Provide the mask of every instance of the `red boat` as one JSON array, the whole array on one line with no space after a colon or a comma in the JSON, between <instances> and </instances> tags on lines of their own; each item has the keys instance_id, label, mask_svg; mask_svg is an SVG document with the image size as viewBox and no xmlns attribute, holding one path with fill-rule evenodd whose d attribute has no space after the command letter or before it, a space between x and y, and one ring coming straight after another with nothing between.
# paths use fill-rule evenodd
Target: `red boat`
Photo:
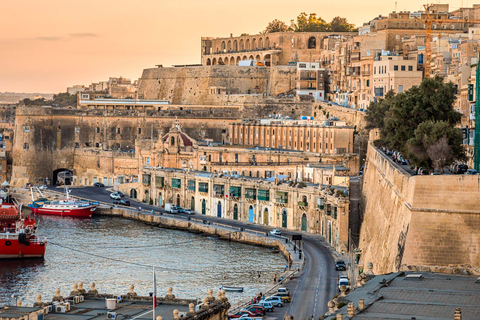
<instances>
[{"instance_id":1,"label":"red boat","mask_svg":"<svg viewBox=\"0 0 480 320\"><path fill-rule=\"evenodd\" d=\"M86 200L81 200L73 199L69 197L69 191L70 190L66 189L66 198L62 200L54 201L50 201L46 200L40 190L36 190L41 194L41 200L34 200L33 190L31 191L33 203L27 206L31 207L30 208L33 214L52 215L60 216L83 217L91 217L96 208L99 204L99 202L94 202Z\"/></svg>"},{"instance_id":2,"label":"red boat","mask_svg":"<svg viewBox=\"0 0 480 320\"><path fill-rule=\"evenodd\" d=\"M46 241L39 238L37 235L36 221L28 217L23 218L19 212L21 212L20 206L9 203L3 203L0 197L0 259L31 258L44 258L46 247Z\"/></svg>"}]
</instances>

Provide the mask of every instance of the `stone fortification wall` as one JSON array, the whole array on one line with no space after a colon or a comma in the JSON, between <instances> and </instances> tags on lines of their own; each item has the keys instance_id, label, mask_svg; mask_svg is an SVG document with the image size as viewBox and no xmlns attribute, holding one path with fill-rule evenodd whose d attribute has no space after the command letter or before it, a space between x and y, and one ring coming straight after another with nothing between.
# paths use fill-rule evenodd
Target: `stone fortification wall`
<instances>
[{"instance_id":1,"label":"stone fortification wall","mask_svg":"<svg viewBox=\"0 0 480 320\"><path fill-rule=\"evenodd\" d=\"M171 104L199 104L226 105L261 102L266 94L275 95L288 91L295 88L296 68L283 66L279 67L246 67L217 65L218 66L205 66L169 68L155 68L145 69L139 81L139 96L145 99L162 99L169 100Z\"/></svg>"},{"instance_id":2,"label":"stone fortification wall","mask_svg":"<svg viewBox=\"0 0 480 320\"><path fill-rule=\"evenodd\" d=\"M329 117L336 117L346 122L347 125L352 126L356 126L357 130L365 127L365 119L366 113L362 112L358 110L339 106L323 102L319 102L312 107L312 117L323 119L325 116L323 112L324 111L329 114Z\"/></svg>"},{"instance_id":3,"label":"stone fortification wall","mask_svg":"<svg viewBox=\"0 0 480 320\"><path fill-rule=\"evenodd\" d=\"M385 273L395 271L410 265L423 266L438 266L461 265L476 268L480 267L480 238L477 233L480 222L480 212L478 205L480 198L480 176L470 175L411 176L370 144L368 148L362 195L365 206L364 219L361 230L359 246L362 250L362 259L364 263L373 262L375 273Z\"/></svg>"}]
</instances>

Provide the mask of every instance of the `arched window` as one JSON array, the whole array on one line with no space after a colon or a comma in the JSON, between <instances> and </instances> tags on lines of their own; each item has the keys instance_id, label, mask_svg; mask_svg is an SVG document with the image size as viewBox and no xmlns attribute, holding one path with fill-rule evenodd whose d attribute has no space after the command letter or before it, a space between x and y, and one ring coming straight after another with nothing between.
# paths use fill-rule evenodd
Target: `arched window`
<instances>
[{"instance_id":1,"label":"arched window","mask_svg":"<svg viewBox=\"0 0 480 320\"><path fill-rule=\"evenodd\" d=\"M234 40L233 45L233 51L238 51L238 45L237 40Z\"/></svg>"},{"instance_id":2,"label":"arched window","mask_svg":"<svg viewBox=\"0 0 480 320\"><path fill-rule=\"evenodd\" d=\"M267 37L265 40L265 46L268 50L270 47L270 39Z\"/></svg>"},{"instance_id":3,"label":"arched window","mask_svg":"<svg viewBox=\"0 0 480 320\"><path fill-rule=\"evenodd\" d=\"M315 49L316 47L316 38L312 36L312 38L311 36L308 40L308 49Z\"/></svg>"},{"instance_id":4,"label":"arched window","mask_svg":"<svg viewBox=\"0 0 480 320\"><path fill-rule=\"evenodd\" d=\"M225 41L222 41L221 46L221 51L224 52L226 47L225 46Z\"/></svg>"},{"instance_id":5,"label":"arched window","mask_svg":"<svg viewBox=\"0 0 480 320\"><path fill-rule=\"evenodd\" d=\"M240 51L241 51L245 50L244 43L243 39L241 39L239 43Z\"/></svg>"},{"instance_id":6,"label":"arched window","mask_svg":"<svg viewBox=\"0 0 480 320\"><path fill-rule=\"evenodd\" d=\"M230 58L230 63L228 64L232 65L235 65L235 58L233 57Z\"/></svg>"},{"instance_id":7,"label":"arched window","mask_svg":"<svg viewBox=\"0 0 480 320\"><path fill-rule=\"evenodd\" d=\"M211 65L211 61L209 57L206 61L206 65Z\"/></svg>"},{"instance_id":8,"label":"arched window","mask_svg":"<svg viewBox=\"0 0 480 320\"><path fill-rule=\"evenodd\" d=\"M263 39L261 37L258 41L258 45L259 49L263 49L264 47L263 43Z\"/></svg>"},{"instance_id":9,"label":"arched window","mask_svg":"<svg viewBox=\"0 0 480 320\"><path fill-rule=\"evenodd\" d=\"M217 63L216 58L213 58L212 63L212 65L216 65Z\"/></svg>"},{"instance_id":10,"label":"arched window","mask_svg":"<svg viewBox=\"0 0 480 320\"><path fill-rule=\"evenodd\" d=\"M250 39L248 39L247 38L246 43L245 49L248 51L251 49L250 46Z\"/></svg>"},{"instance_id":11,"label":"arched window","mask_svg":"<svg viewBox=\"0 0 480 320\"><path fill-rule=\"evenodd\" d=\"M257 49L257 45L255 37L252 41L252 50L256 50Z\"/></svg>"},{"instance_id":12,"label":"arched window","mask_svg":"<svg viewBox=\"0 0 480 320\"><path fill-rule=\"evenodd\" d=\"M174 146L175 144L175 138L173 137L171 137L171 146Z\"/></svg>"}]
</instances>

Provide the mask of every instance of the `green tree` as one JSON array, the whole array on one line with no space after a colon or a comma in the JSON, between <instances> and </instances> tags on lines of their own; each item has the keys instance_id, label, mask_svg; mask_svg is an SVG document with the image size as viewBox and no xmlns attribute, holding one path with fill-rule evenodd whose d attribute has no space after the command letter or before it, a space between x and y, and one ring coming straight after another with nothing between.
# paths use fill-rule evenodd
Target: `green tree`
<instances>
[{"instance_id":1,"label":"green tree","mask_svg":"<svg viewBox=\"0 0 480 320\"><path fill-rule=\"evenodd\" d=\"M347 19L338 16L334 18L333 18L329 25L330 25L330 31L337 32L349 32L358 31L358 28L355 28L355 25L353 24L348 23Z\"/></svg>"},{"instance_id":2,"label":"green tree","mask_svg":"<svg viewBox=\"0 0 480 320\"><path fill-rule=\"evenodd\" d=\"M285 22L276 19L268 23L268 24L266 28L263 32L264 34L268 33L281 32L285 32L289 30L289 28L286 24Z\"/></svg>"},{"instance_id":3,"label":"green tree","mask_svg":"<svg viewBox=\"0 0 480 320\"><path fill-rule=\"evenodd\" d=\"M328 31L329 25L321 17L317 17L315 13L308 15L303 11L297 18L296 22L291 30L295 32L317 32Z\"/></svg>"},{"instance_id":4,"label":"green tree","mask_svg":"<svg viewBox=\"0 0 480 320\"><path fill-rule=\"evenodd\" d=\"M54 95L52 100L47 100L44 98L33 100L27 98L22 100L22 104L26 105L27 106L39 106L50 105L56 107L64 107L71 106L76 107L77 105L77 94L73 95L72 95L67 92L63 93L59 93Z\"/></svg>"},{"instance_id":5,"label":"green tree","mask_svg":"<svg viewBox=\"0 0 480 320\"><path fill-rule=\"evenodd\" d=\"M428 148L433 145L438 144L437 153L446 153L445 142L439 144L441 139L445 137L452 154L452 157L440 157L448 164L455 159L464 159L464 153L460 130L454 126L461 121L461 114L453 110L453 104L456 98L453 83L444 83L441 77L428 79L424 79L419 87L413 87L403 93L398 94L388 93L384 99L370 105L369 112L366 119L368 128L379 127L381 137L387 147L399 151L413 161L416 165L430 168L434 165L436 160L429 155ZM431 154L435 153L432 149Z\"/></svg>"}]
</instances>

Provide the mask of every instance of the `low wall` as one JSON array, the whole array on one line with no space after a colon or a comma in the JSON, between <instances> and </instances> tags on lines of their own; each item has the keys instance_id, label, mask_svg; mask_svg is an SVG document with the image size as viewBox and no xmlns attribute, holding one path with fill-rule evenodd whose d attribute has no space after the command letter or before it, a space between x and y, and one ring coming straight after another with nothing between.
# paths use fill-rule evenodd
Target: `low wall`
<instances>
[{"instance_id":1,"label":"low wall","mask_svg":"<svg viewBox=\"0 0 480 320\"><path fill-rule=\"evenodd\" d=\"M445 267L452 267L456 270L461 269L463 273L480 273L480 238L479 234L480 218L480 175L455 175L411 176L384 154L376 149L370 143L368 147L367 158L363 179L362 198L365 210L360 236L360 245L363 263L373 262L375 273L385 273L422 267L429 270L446 270Z\"/></svg>"}]
</instances>

